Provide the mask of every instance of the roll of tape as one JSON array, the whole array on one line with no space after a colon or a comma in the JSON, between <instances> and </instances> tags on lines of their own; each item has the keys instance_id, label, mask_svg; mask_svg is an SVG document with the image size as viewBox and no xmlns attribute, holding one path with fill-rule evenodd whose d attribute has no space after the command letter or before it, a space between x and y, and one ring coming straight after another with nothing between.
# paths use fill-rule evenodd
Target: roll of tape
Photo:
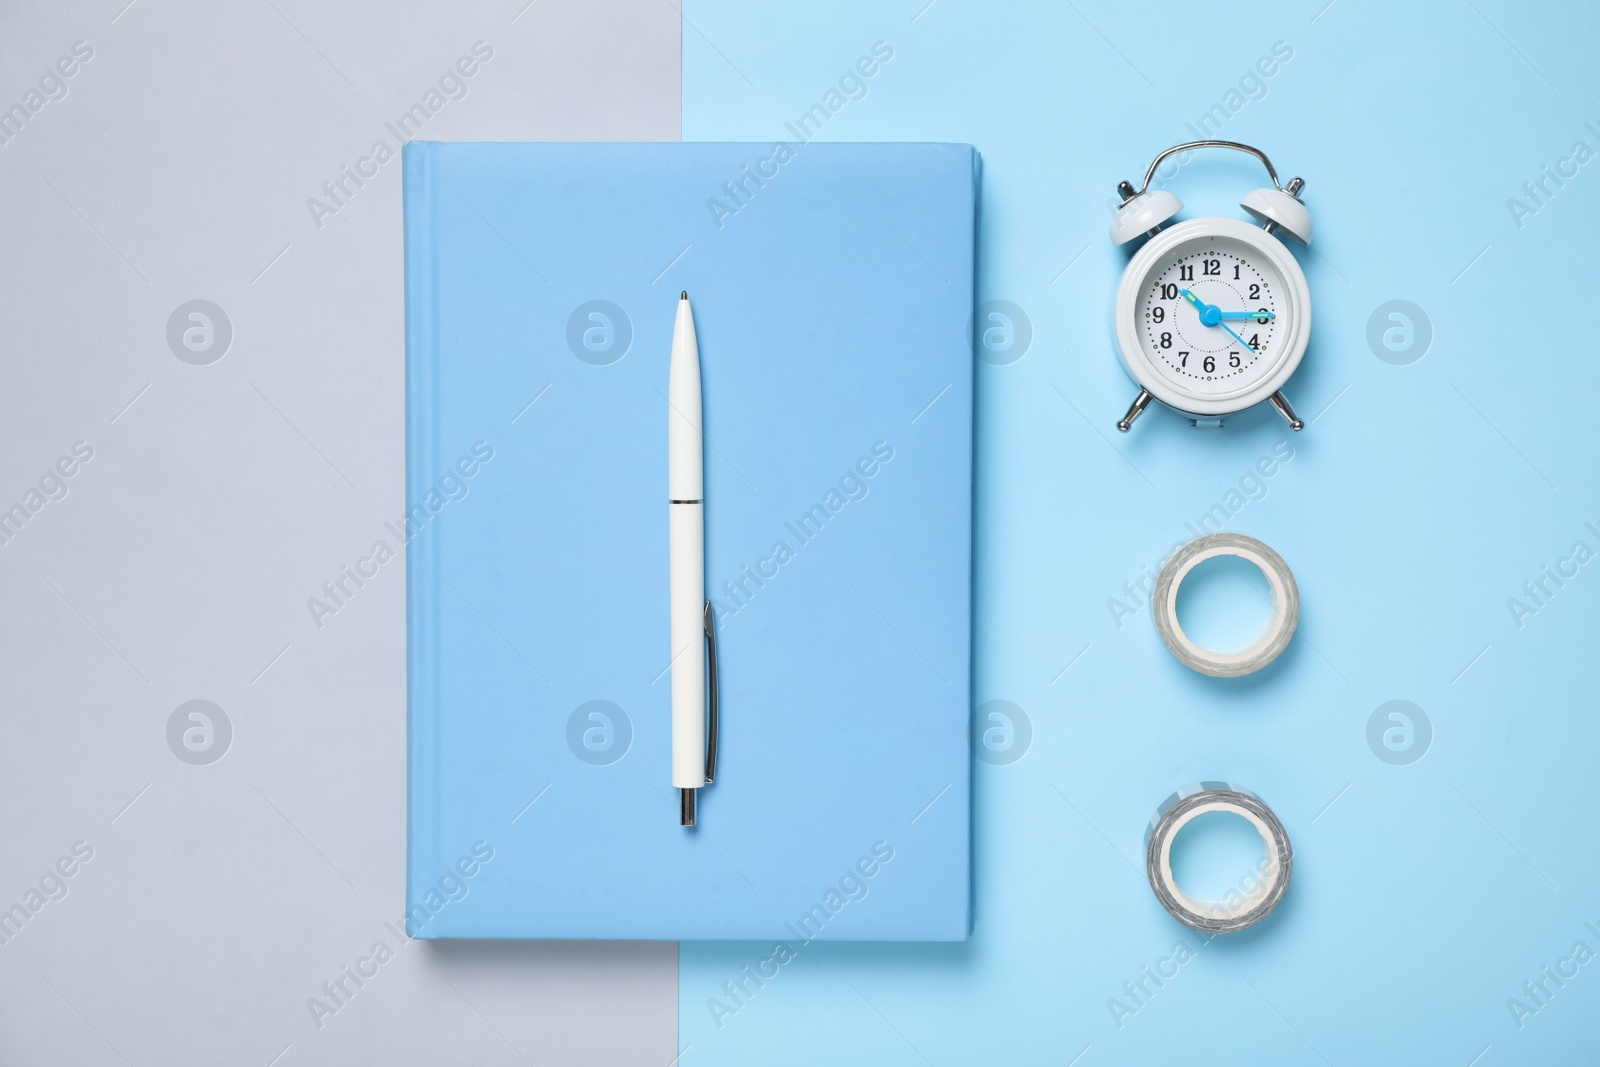
<instances>
[{"instance_id":1,"label":"roll of tape","mask_svg":"<svg viewBox=\"0 0 1600 1067\"><path fill-rule=\"evenodd\" d=\"M1169 559L1157 578L1152 602L1155 624L1162 641L1180 662L1200 673L1216 677L1238 677L1258 671L1278 657L1291 640L1297 624L1299 608L1298 588L1288 565L1272 548L1254 538L1234 532L1205 535L1182 547ZM1258 639L1246 648L1229 653L1201 648L1185 634L1177 618L1177 595L1182 582L1193 569L1205 560L1224 555L1245 559L1260 568L1270 587L1273 618Z\"/></svg>"},{"instance_id":2,"label":"roll of tape","mask_svg":"<svg viewBox=\"0 0 1600 1067\"><path fill-rule=\"evenodd\" d=\"M1222 782L1202 782L1174 793L1162 803L1145 834L1146 873L1158 901L1169 913L1189 927L1207 933L1231 933L1253 926L1273 911L1283 899L1291 878L1293 855L1287 832L1278 818L1257 796L1240 786ZM1193 819L1213 811L1227 811L1247 819L1262 836L1265 854L1260 864L1242 877L1237 890L1231 890L1221 902L1192 898L1179 887L1172 872L1171 847L1176 834Z\"/></svg>"}]
</instances>

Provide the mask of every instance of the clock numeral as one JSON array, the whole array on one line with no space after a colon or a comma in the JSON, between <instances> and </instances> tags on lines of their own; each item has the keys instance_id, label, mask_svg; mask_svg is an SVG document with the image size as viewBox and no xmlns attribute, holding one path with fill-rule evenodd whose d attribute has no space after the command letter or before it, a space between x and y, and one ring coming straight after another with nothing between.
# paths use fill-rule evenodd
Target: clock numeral
<instances>
[{"instance_id":1,"label":"clock numeral","mask_svg":"<svg viewBox=\"0 0 1600 1067\"><path fill-rule=\"evenodd\" d=\"M1208 355L1203 358L1202 364L1205 372L1210 373L1215 370L1215 362L1214 357Z\"/></svg>"},{"instance_id":2,"label":"clock numeral","mask_svg":"<svg viewBox=\"0 0 1600 1067\"><path fill-rule=\"evenodd\" d=\"M1240 367L1241 361L1239 354L1236 352L1230 352L1230 366L1236 369Z\"/></svg>"},{"instance_id":3,"label":"clock numeral","mask_svg":"<svg viewBox=\"0 0 1600 1067\"><path fill-rule=\"evenodd\" d=\"M1194 281L1194 270L1193 265L1180 265L1180 281Z\"/></svg>"},{"instance_id":4,"label":"clock numeral","mask_svg":"<svg viewBox=\"0 0 1600 1067\"><path fill-rule=\"evenodd\" d=\"M1220 275L1220 261L1216 259L1206 259L1204 262L1204 275L1209 276Z\"/></svg>"},{"instance_id":5,"label":"clock numeral","mask_svg":"<svg viewBox=\"0 0 1600 1067\"><path fill-rule=\"evenodd\" d=\"M1178 354L1180 358L1180 368L1186 368L1186 362L1190 352L1186 351L1180 351Z\"/></svg>"},{"instance_id":6,"label":"clock numeral","mask_svg":"<svg viewBox=\"0 0 1600 1067\"><path fill-rule=\"evenodd\" d=\"M1249 343L1250 347L1255 351L1259 352L1261 347L1258 334L1252 334Z\"/></svg>"},{"instance_id":7,"label":"clock numeral","mask_svg":"<svg viewBox=\"0 0 1600 1067\"><path fill-rule=\"evenodd\" d=\"M1168 300L1176 299L1178 296L1178 286L1175 284L1167 283L1160 286L1161 299Z\"/></svg>"},{"instance_id":8,"label":"clock numeral","mask_svg":"<svg viewBox=\"0 0 1600 1067\"><path fill-rule=\"evenodd\" d=\"M1268 308L1262 307L1257 309L1259 317L1255 320L1261 325L1265 325L1269 320L1268 316Z\"/></svg>"},{"instance_id":9,"label":"clock numeral","mask_svg":"<svg viewBox=\"0 0 1600 1067\"><path fill-rule=\"evenodd\" d=\"M1157 306L1152 309L1151 314L1152 320L1157 323L1163 322L1165 315L1164 308Z\"/></svg>"},{"instance_id":10,"label":"clock numeral","mask_svg":"<svg viewBox=\"0 0 1600 1067\"><path fill-rule=\"evenodd\" d=\"M1160 346L1164 349L1171 348L1172 344L1171 333L1165 332L1160 335Z\"/></svg>"},{"instance_id":11,"label":"clock numeral","mask_svg":"<svg viewBox=\"0 0 1600 1067\"><path fill-rule=\"evenodd\" d=\"M1234 267L1234 280L1240 280L1240 267L1237 263Z\"/></svg>"},{"instance_id":12,"label":"clock numeral","mask_svg":"<svg viewBox=\"0 0 1600 1067\"><path fill-rule=\"evenodd\" d=\"M1260 299L1260 292L1261 288L1259 284L1252 284L1250 287L1250 294L1249 299L1253 301Z\"/></svg>"}]
</instances>

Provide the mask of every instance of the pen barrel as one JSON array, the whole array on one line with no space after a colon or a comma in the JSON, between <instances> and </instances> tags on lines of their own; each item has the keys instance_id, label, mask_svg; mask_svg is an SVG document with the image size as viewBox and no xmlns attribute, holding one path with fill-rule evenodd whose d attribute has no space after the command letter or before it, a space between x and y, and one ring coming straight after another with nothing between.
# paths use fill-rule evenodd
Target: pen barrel
<instances>
[{"instance_id":1,"label":"pen barrel","mask_svg":"<svg viewBox=\"0 0 1600 1067\"><path fill-rule=\"evenodd\" d=\"M670 605L672 754L672 785L676 788L699 788L705 784L706 754L706 687L703 614L705 597L703 504L697 503L669 503Z\"/></svg>"},{"instance_id":2,"label":"pen barrel","mask_svg":"<svg viewBox=\"0 0 1600 1067\"><path fill-rule=\"evenodd\" d=\"M668 464L669 498L673 500L700 500L703 495L703 465L701 380L697 340L688 300L681 300L679 306L669 367L668 392Z\"/></svg>"}]
</instances>

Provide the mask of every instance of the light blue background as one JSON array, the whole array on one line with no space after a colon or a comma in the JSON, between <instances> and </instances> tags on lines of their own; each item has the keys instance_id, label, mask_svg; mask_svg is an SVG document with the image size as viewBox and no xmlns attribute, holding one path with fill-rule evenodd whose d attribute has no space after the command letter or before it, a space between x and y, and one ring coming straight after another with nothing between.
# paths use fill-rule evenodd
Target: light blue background
<instances>
[{"instance_id":1,"label":"light blue background","mask_svg":"<svg viewBox=\"0 0 1600 1067\"><path fill-rule=\"evenodd\" d=\"M1506 1002L1581 941L1600 951L1600 853L1593 825L1597 746L1594 694L1600 563L1590 563L1519 629L1506 601L1567 553L1600 515L1590 397L1596 385L1591 317L1600 163L1590 162L1519 228L1506 203L1581 140L1597 151L1600 15L1590 5L1510 2L1173 5L813 2L755 16L728 0L695 0L684 12L684 139L775 139L879 39L896 55L826 126L825 138L970 141L985 157L979 296L1024 307L1035 334L1023 359L979 368L975 701L1012 700L1032 718L1032 747L1016 764L975 768L976 932L966 945L812 947L717 1027L706 1006L755 954L750 944L683 944L680 1041L686 1064L864 1062L888 1064L1242 1062L1286 1064L1574 1062L1592 1053L1600 1017L1600 959L1589 963L1519 1029ZM1318 240L1301 255L1317 314L1309 356L1285 390L1311 425L1297 437L1267 408L1205 433L1156 408L1124 438L1112 426L1135 392L1111 352L1109 306L1125 257L1107 241L1108 198L1230 90L1280 40L1294 51L1220 133L1265 148L1285 176L1304 175ZM1294 454L1227 524L1276 547L1295 569L1304 603L1299 635L1279 663L1250 680L1222 684L1187 672L1160 646L1145 611L1118 628L1106 606L1282 440ZM1176 786L1223 777L1256 789L1282 817L1297 848L1294 881L1282 909L1259 929L1205 946L1118 1028L1107 1002L1192 935L1158 908L1138 867L1142 831L1156 804ZM1197 214L1228 214L1261 174L1247 158L1220 154L1191 161L1171 185ZM1380 362L1366 342L1368 316L1391 298L1417 302L1433 321L1432 349L1408 367ZM1432 749L1409 767L1382 763L1366 745L1371 712L1395 698L1417 702L1433 722Z\"/></svg>"}]
</instances>

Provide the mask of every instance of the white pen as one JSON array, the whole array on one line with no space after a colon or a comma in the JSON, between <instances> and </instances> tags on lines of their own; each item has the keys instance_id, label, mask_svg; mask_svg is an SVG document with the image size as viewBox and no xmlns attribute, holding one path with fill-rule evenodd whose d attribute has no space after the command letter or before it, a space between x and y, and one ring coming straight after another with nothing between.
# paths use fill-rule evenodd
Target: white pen
<instances>
[{"instance_id":1,"label":"white pen","mask_svg":"<svg viewBox=\"0 0 1600 1067\"><path fill-rule=\"evenodd\" d=\"M714 775L717 726L717 690L715 632L711 606L705 595L704 566L703 461L701 420L702 402L698 346L688 293L683 292L677 309L670 359L668 394L668 426L672 765L672 785L680 790L680 823L687 828L695 825L696 790L711 783ZM701 651L702 640L709 644L711 738L707 745L707 662Z\"/></svg>"}]
</instances>

